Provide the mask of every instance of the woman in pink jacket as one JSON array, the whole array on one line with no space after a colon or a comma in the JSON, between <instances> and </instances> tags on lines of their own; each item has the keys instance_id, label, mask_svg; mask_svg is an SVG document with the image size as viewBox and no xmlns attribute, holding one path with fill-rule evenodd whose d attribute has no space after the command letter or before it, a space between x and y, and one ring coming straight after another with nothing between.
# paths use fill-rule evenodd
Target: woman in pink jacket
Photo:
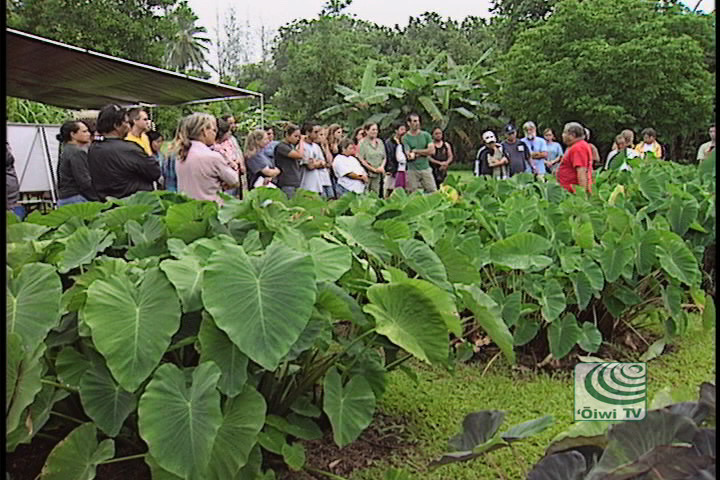
<instances>
[{"instance_id":1,"label":"woman in pink jacket","mask_svg":"<svg viewBox=\"0 0 720 480\"><path fill-rule=\"evenodd\" d=\"M210 200L222 204L222 199L216 194L223 190L223 186L234 187L239 184L239 175L233 164L218 152L211 150L210 146L215 143L217 131L217 124L214 116L204 113L194 113L182 119L171 149L177 153L176 171L178 192L183 193L192 198L200 200Z\"/></svg>"}]
</instances>

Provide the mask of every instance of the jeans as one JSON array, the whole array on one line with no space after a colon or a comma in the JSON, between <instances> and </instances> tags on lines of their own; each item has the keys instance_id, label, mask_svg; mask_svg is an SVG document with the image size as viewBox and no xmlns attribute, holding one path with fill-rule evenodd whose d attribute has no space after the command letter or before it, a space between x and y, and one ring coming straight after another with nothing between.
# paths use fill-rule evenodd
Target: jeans
<instances>
[{"instance_id":1,"label":"jeans","mask_svg":"<svg viewBox=\"0 0 720 480\"><path fill-rule=\"evenodd\" d=\"M352 192L340 184L337 184L336 187L337 196L338 198L346 194L347 193Z\"/></svg>"},{"instance_id":2,"label":"jeans","mask_svg":"<svg viewBox=\"0 0 720 480\"><path fill-rule=\"evenodd\" d=\"M85 198L82 194L79 194L69 197L61 199L58 199L57 204L60 207L66 205L68 205L88 202L89 200Z\"/></svg>"},{"instance_id":3,"label":"jeans","mask_svg":"<svg viewBox=\"0 0 720 480\"><path fill-rule=\"evenodd\" d=\"M282 186L281 189L286 195L288 199L292 199L298 187L290 186Z\"/></svg>"},{"instance_id":4,"label":"jeans","mask_svg":"<svg viewBox=\"0 0 720 480\"><path fill-rule=\"evenodd\" d=\"M21 221L25 219L26 213L25 207L22 205L18 205L10 208L9 211L13 212Z\"/></svg>"},{"instance_id":5,"label":"jeans","mask_svg":"<svg viewBox=\"0 0 720 480\"><path fill-rule=\"evenodd\" d=\"M332 185L325 185L321 188L323 188L323 192L322 194L324 198L331 199L335 198L335 192Z\"/></svg>"}]
</instances>

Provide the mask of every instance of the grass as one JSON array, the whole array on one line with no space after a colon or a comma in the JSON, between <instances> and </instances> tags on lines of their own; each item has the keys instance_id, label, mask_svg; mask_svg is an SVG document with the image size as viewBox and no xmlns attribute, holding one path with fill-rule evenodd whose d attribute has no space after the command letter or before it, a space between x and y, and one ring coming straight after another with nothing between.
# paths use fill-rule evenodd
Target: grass
<instances>
[{"instance_id":1,"label":"grass","mask_svg":"<svg viewBox=\"0 0 720 480\"><path fill-rule=\"evenodd\" d=\"M409 420L409 434L417 443L411 452L389 458L385 464L354 472L351 480L383 480L385 473L391 466L403 468L411 473L410 477L426 480L474 480L482 478L505 479L524 479L528 470L543 456L544 450L553 437L571 425L573 413L573 393L572 376L568 371L551 375L540 373L523 373L513 368L502 358L498 358L483 377L484 364L461 365L453 374L418 364L412 366L418 376L418 384L401 372L395 372L390 376L388 390L381 402L381 407L386 414L403 416ZM444 452L449 438L459 432L463 417L468 413L486 409L506 410L506 417L501 432L515 424L550 414L556 419L552 427L536 437L517 442L513 450L505 448L469 462L444 466L432 471L427 470L426 465ZM659 357L648 364L648 388L650 400L661 389L670 388L695 398L698 386L704 381L715 381L715 331L703 331L698 317L694 317L688 334L677 341L673 352Z\"/></svg>"}]
</instances>

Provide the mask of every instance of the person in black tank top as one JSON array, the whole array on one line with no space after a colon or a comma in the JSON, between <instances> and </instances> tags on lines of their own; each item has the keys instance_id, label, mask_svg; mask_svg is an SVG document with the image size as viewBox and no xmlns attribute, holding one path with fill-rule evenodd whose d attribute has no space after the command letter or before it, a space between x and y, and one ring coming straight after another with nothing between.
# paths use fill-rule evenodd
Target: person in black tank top
<instances>
[{"instance_id":1,"label":"person in black tank top","mask_svg":"<svg viewBox=\"0 0 720 480\"><path fill-rule=\"evenodd\" d=\"M435 154L430 159L430 165L432 169L436 184L439 187L447 176L448 167L452 162L454 157L451 145L446 141L444 139L444 133L442 129L438 127L432 130L432 135L435 147Z\"/></svg>"}]
</instances>

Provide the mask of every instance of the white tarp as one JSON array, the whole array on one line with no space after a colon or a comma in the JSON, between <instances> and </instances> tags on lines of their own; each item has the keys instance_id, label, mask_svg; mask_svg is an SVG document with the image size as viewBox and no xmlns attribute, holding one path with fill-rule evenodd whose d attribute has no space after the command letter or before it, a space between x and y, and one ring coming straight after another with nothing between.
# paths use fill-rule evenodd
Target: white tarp
<instances>
[{"instance_id":1,"label":"white tarp","mask_svg":"<svg viewBox=\"0 0 720 480\"><path fill-rule=\"evenodd\" d=\"M50 192L54 203L56 199L57 171L59 149L59 143L56 137L60 129L60 125L48 125L7 123L7 139L15 160L15 168L20 185L20 192Z\"/></svg>"}]
</instances>

